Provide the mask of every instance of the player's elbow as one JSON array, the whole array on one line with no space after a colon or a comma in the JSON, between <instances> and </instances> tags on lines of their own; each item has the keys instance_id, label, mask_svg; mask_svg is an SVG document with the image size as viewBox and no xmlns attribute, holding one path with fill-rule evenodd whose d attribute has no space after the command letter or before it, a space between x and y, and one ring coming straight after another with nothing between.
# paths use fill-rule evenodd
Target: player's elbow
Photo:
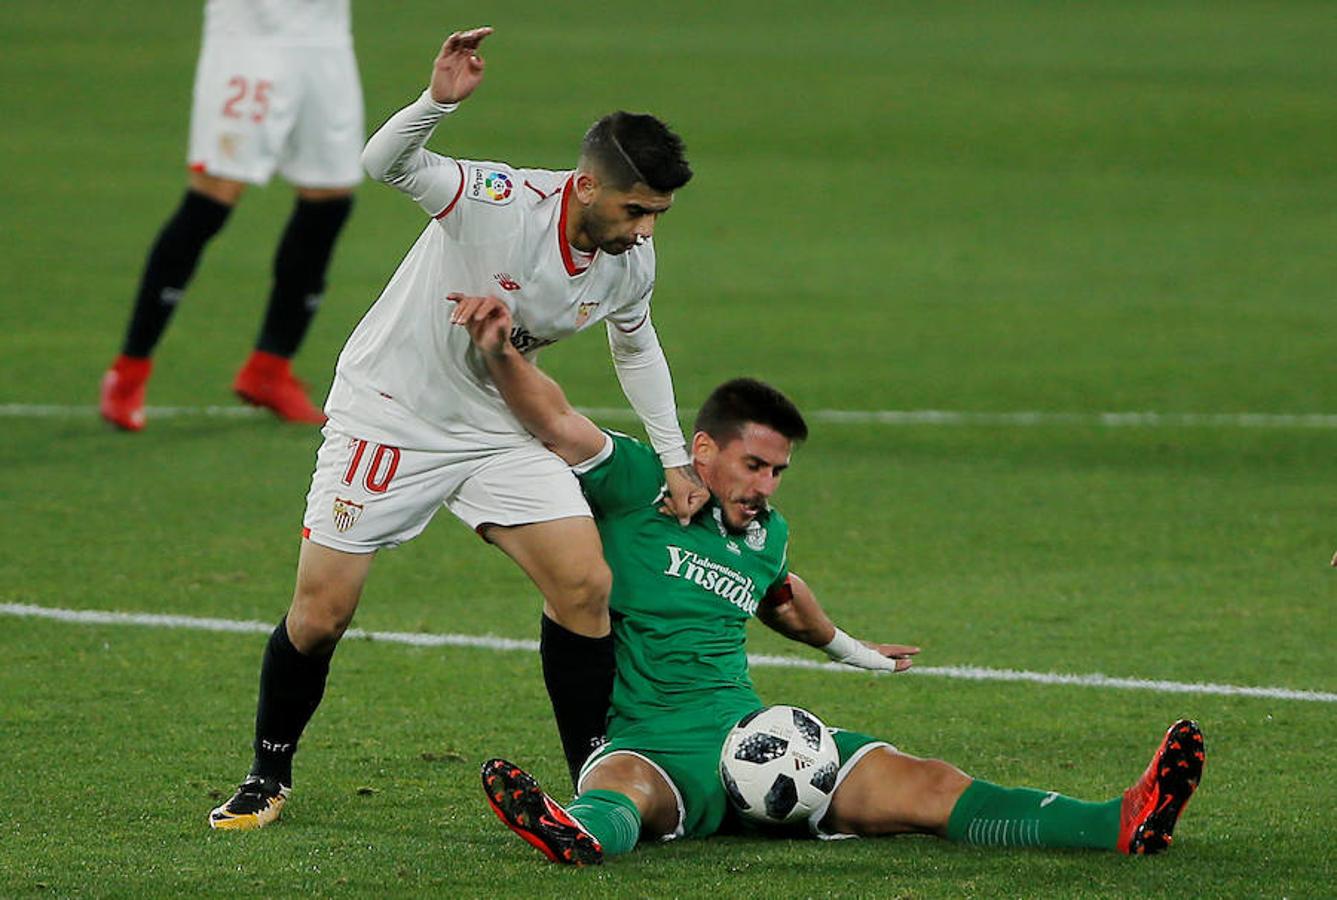
<instances>
[{"instance_id":1,"label":"player's elbow","mask_svg":"<svg viewBox=\"0 0 1337 900\"><path fill-rule=\"evenodd\" d=\"M364 146L360 159L363 169L372 180L393 184L402 178L404 174L398 160L394 157L385 153L378 149L375 137Z\"/></svg>"},{"instance_id":2,"label":"player's elbow","mask_svg":"<svg viewBox=\"0 0 1337 900\"><path fill-rule=\"evenodd\" d=\"M575 411L569 410L550 416L537 424L539 429L533 433L550 450L570 465L574 465L585 461L588 456L579 440L580 434L575 417L569 414Z\"/></svg>"},{"instance_id":3,"label":"player's elbow","mask_svg":"<svg viewBox=\"0 0 1337 900\"><path fill-rule=\"evenodd\" d=\"M374 137L364 147L360 156L360 163L369 177L375 180L381 180L388 167L383 155L374 151L375 142Z\"/></svg>"}]
</instances>

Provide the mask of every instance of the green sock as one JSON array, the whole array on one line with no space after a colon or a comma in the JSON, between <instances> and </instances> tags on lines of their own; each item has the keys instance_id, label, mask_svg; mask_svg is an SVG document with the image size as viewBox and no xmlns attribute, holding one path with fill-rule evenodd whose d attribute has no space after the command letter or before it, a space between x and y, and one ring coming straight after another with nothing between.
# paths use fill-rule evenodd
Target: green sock
<instances>
[{"instance_id":1,"label":"green sock","mask_svg":"<svg viewBox=\"0 0 1337 900\"><path fill-rule=\"evenodd\" d=\"M641 820L639 812L632 800L622 793L606 790L590 790L581 794L565 808L600 844L606 857L628 852L634 848L639 838L641 827Z\"/></svg>"},{"instance_id":2,"label":"green sock","mask_svg":"<svg viewBox=\"0 0 1337 900\"><path fill-rule=\"evenodd\" d=\"M1014 847L1082 848L1115 849L1120 823L1121 798L1101 803L1080 801L1055 793L1026 788L1006 788L977 779L963 793L951 812L946 836L950 840L979 845Z\"/></svg>"}]
</instances>

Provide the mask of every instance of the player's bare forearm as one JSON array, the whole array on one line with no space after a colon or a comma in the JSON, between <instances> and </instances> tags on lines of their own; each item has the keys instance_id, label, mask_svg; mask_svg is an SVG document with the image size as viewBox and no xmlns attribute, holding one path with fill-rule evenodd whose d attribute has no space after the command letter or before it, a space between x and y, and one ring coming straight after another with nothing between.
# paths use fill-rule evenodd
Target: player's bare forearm
<instances>
[{"instance_id":1,"label":"player's bare forearm","mask_svg":"<svg viewBox=\"0 0 1337 900\"><path fill-rule=\"evenodd\" d=\"M791 572L783 586L772 591L758 609L758 616L767 625L787 637L820 649L835 661L855 667L878 671L895 672L904 671L913 665L912 658L920 649L912 645L882 644L856 640L836 627L804 580Z\"/></svg>"},{"instance_id":2,"label":"player's bare forearm","mask_svg":"<svg viewBox=\"0 0 1337 900\"><path fill-rule=\"evenodd\" d=\"M597 426L571 406L560 386L516 350L509 338L512 322L508 308L496 297L474 297L452 294L447 297L457 304L451 318L453 323L465 327L482 354L493 380L513 414L528 431L566 462L573 465L589 460L604 448L607 437Z\"/></svg>"},{"instance_id":3,"label":"player's bare forearm","mask_svg":"<svg viewBox=\"0 0 1337 900\"><path fill-rule=\"evenodd\" d=\"M766 625L789 639L819 648L830 642L835 634L835 627L807 584L795 574L791 573L783 586L769 594L767 600L759 606L757 615Z\"/></svg>"},{"instance_id":4,"label":"player's bare forearm","mask_svg":"<svg viewBox=\"0 0 1337 900\"><path fill-rule=\"evenodd\" d=\"M572 466L589 459L603 448L607 437L590 420L572 408L559 385L530 362L508 343L500 353L486 355L486 362L494 381L508 405L524 427L547 447Z\"/></svg>"}]
</instances>

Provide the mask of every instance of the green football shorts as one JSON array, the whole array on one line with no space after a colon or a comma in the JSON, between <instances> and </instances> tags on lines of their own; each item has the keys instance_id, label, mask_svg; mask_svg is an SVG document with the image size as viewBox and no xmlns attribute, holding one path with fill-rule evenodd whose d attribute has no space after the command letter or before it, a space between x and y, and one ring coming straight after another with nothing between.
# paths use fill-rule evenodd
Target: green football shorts
<instances>
[{"instance_id":1,"label":"green football shorts","mask_svg":"<svg viewBox=\"0 0 1337 900\"><path fill-rule=\"evenodd\" d=\"M674 791L679 811L678 825L674 832L660 836L661 841L682 837L705 837L720 831L735 832L754 829L751 823L745 823L732 808L719 774L721 748L736 719L724 723L703 721L698 717L692 727L671 727L662 719L613 728L611 739L586 761L579 775L580 784L605 759L618 754L629 754L641 758L657 769ZM887 742L865 734L829 727L839 754L840 768L837 775L836 790L864 754L878 747L895 748ZM807 819L808 830L818 838L831 839L852 836L825 832L819 825L829 806L829 799ZM776 828L775 833L793 837L793 830Z\"/></svg>"}]
</instances>

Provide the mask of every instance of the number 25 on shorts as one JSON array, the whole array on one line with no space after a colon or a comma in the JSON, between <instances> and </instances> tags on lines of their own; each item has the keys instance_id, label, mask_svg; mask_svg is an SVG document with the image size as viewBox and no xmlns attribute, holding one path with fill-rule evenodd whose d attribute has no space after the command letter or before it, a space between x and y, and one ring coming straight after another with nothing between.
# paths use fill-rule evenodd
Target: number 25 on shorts
<instances>
[{"instance_id":1,"label":"number 25 on shorts","mask_svg":"<svg viewBox=\"0 0 1337 900\"><path fill-rule=\"evenodd\" d=\"M248 115L252 122L258 124L264 120L268 113L270 102L270 92L273 86L269 80L259 79L252 81L240 75L235 75L228 80L228 96L222 108L222 115L228 118L239 119Z\"/></svg>"}]
</instances>

